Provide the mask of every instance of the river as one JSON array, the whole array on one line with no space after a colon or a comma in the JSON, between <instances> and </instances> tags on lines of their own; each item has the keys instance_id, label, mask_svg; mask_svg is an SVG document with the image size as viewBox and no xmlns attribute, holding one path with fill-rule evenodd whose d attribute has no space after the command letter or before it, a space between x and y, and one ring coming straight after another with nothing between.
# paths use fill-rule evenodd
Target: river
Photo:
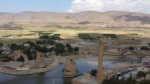
<instances>
[{"instance_id":1,"label":"river","mask_svg":"<svg viewBox=\"0 0 150 84\"><path fill-rule=\"evenodd\" d=\"M29 75L12 75L4 74L0 73L0 84L70 84L66 82L70 81L68 78L67 80L62 78L62 70L64 66L63 64L59 64L58 67L53 70L53 71L45 73L46 74L40 75L35 74ZM96 69L97 67L97 61L92 61L80 60L76 62L78 70L78 74L83 74L81 73L87 72L93 69ZM116 62L120 62L125 61L123 62L127 62L130 60L104 60L103 64L104 68L114 68L115 66L113 65L115 61Z\"/></svg>"}]
</instances>

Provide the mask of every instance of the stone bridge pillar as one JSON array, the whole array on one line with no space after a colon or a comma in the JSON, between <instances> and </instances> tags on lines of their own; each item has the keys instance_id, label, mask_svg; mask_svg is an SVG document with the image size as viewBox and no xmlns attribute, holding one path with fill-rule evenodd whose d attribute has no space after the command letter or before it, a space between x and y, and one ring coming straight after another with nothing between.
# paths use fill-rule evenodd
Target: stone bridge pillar
<instances>
[{"instance_id":1,"label":"stone bridge pillar","mask_svg":"<svg viewBox=\"0 0 150 84\"><path fill-rule=\"evenodd\" d=\"M23 63L27 63L29 61L27 55L22 53L24 52L22 50L18 50L14 52L14 60L16 60L22 56L23 57L25 62Z\"/></svg>"},{"instance_id":2,"label":"stone bridge pillar","mask_svg":"<svg viewBox=\"0 0 150 84\"><path fill-rule=\"evenodd\" d=\"M41 68L46 67L46 64L44 62L44 53L38 52L37 51L36 60L36 66Z\"/></svg>"}]
</instances>

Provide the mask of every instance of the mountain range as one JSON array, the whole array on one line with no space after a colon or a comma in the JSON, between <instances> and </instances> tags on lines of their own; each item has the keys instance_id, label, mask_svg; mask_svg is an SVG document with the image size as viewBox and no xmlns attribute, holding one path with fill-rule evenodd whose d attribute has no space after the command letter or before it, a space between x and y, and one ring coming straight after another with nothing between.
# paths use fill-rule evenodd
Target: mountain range
<instances>
[{"instance_id":1,"label":"mountain range","mask_svg":"<svg viewBox=\"0 0 150 84\"><path fill-rule=\"evenodd\" d=\"M13 13L0 13L0 23L7 23L11 22L18 23L69 23L86 24L94 24L102 26L112 26L116 27L121 26L139 26L150 27L150 14L138 13L134 12L116 11L102 12L88 11L77 13L67 13L49 12L39 12L25 11L27 12Z\"/></svg>"}]
</instances>

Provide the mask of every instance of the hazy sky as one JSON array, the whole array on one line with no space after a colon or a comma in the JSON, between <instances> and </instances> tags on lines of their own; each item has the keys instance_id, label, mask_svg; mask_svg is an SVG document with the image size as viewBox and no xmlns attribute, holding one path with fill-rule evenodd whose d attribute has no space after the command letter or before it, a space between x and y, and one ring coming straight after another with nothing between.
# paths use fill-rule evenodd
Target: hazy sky
<instances>
[{"instance_id":1,"label":"hazy sky","mask_svg":"<svg viewBox=\"0 0 150 84\"><path fill-rule=\"evenodd\" d=\"M90 11L98 11L102 12L107 11L126 11L135 12L150 13L150 0L0 0L0 12L14 12L31 11L40 11L57 12L73 12Z\"/></svg>"}]
</instances>

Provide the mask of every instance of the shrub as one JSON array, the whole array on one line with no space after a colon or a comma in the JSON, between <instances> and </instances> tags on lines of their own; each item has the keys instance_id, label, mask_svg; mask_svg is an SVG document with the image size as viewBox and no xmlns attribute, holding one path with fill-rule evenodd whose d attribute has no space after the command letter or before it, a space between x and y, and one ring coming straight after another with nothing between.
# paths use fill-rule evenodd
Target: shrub
<instances>
[{"instance_id":1,"label":"shrub","mask_svg":"<svg viewBox=\"0 0 150 84\"><path fill-rule=\"evenodd\" d=\"M92 76L96 76L97 72L97 70L95 69L93 70L91 70L90 73Z\"/></svg>"},{"instance_id":2,"label":"shrub","mask_svg":"<svg viewBox=\"0 0 150 84\"><path fill-rule=\"evenodd\" d=\"M137 74L138 79L139 78L144 77L146 77L146 73L141 71L140 70Z\"/></svg>"}]
</instances>

